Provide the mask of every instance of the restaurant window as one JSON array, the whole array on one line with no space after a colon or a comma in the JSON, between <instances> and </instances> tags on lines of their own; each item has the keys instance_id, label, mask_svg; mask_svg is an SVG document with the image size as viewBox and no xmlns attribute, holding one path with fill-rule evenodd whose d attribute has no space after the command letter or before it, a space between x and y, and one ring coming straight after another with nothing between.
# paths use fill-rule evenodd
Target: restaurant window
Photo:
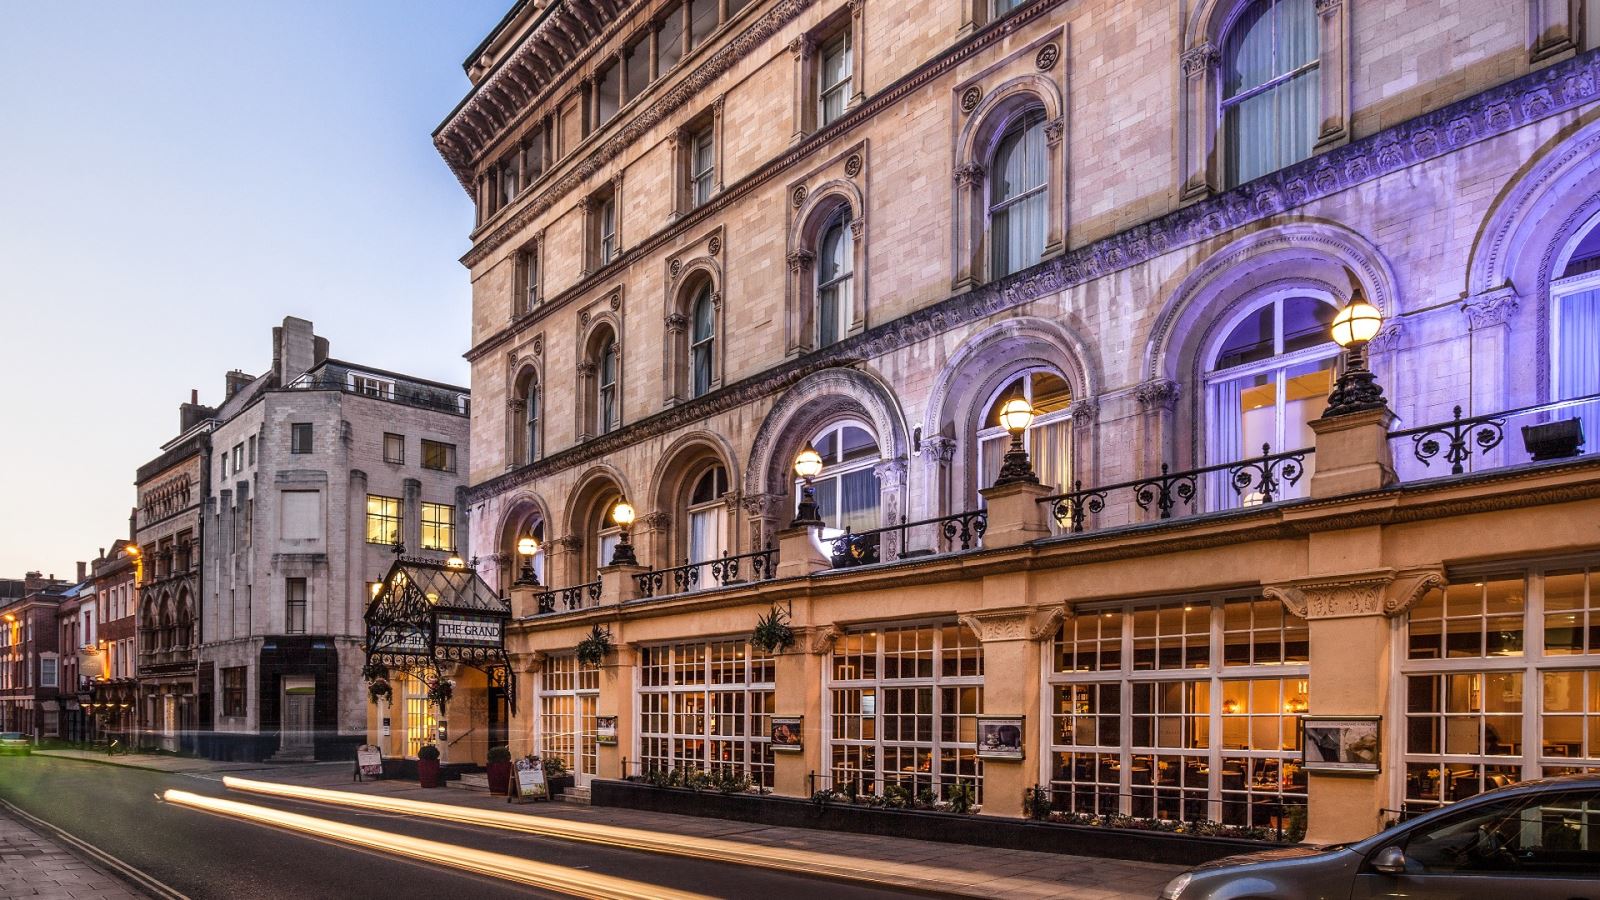
<instances>
[{"instance_id":1,"label":"restaurant window","mask_svg":"<svg viewBox=\"0 0 1600 900\"><path fill-rule=\"evenodd\" d=\"M639 723L641 765L644 771L702 771L748 778L755 784L770 789L773 784L773 759L770 744L770 720L774 707L775 658L741 639L644 647L640 652Z\"/></svg>"},{"instance_id":2,"label":"restaurant window","mask_svg":"<svg viewBox=\"0 0 1600 900\"><path fill-rule=\"evenodd\" d=\"M1306 802L1306 778L1300 763L1299 716L1309 710L1308 632L1304 621L1286 613L1277 601L1245 597L1122 603L1080 610L1057 632L1052 653L1049 763L1053 806L1062 811L1094 815L1125 815L1181 821L1215 821L1247 827L1282 829Z\"/></svg>"},{"instance_id":3,"label":"restaurant window","mask_svg":"<svg viewBox=\"0 0 1600 900\"><path fill-rule=\"evenodd\" d=\"M403 699L405 747L406 756L415 757L422 746L434 744L436 739L435 705L428 698L426 685L421 679L399 674Z\"/></svg>"},{"instance_id":4,"label":"restaurant window","mask_svg":"<svg viewBox=\"0 0 1600 900\"><path fill-rule=\"evenodd\" d=\"M286 605L285 634L304 634L307 630L307 581L303 578L287 578L285 584L285 599Z\"/></svg>"},{"instance_id":5,"label":"restaurant window","mask_svg":"<svg viewBox=\"0 0 1600 900\"><path fill-rule=\"evenodd\" d=\"M1591 654L1600 642L1600 620L1596 617L1597 568L1567 565L1530 567L1522 571L1452 574L1449 586L1421 597L1407 614L1405 658L1399 663L1405 689L1405 776L1402 802L1406 810L1424 810L1526 779L1600 770L1600 668Z\"/></svg>"},{"instance_id":6,"label":"restaurant window","mask_svg":"<svg viewBox=\"0 0 1600 900\"><path fill-rule=\"evenodd\" d=\"M402 501L398 498L369 494L367 498L366 543L392 545L401 540L402 516Z\"/></svg>"},{"instance_id":7,"label":"restaurant window","mask_svg":"<svg viewBox=\"0 0 1600 900\"><path fill-rule=\"evenodd\" d=\"M456 472L456 447L452 444L426 439L421 439L422 468L438 471L449 472Z\"/></svg>"},{"instance_id":8,"label":"restaurant window","mask_svg":"<svg viewBox=\"0 0 1600 900\"><path fill-rule=\"evenodd\" d=\"M291 440L290 453L295 454L308 454L313 452L313 423L292 423L291 428Z\"/></svg>"},{"instance_id":9,"label":"restaurant window","mask_svg":"<svg viewBox=\"0 0 1600 900\"><path fill-rule=\"evenodd\" d=\"M451 551L455 549L455 509L454 505L423 502L421 506L421 545L424 550Z\"/></svg>"},{"instance_id":10,"label":"restaurant window","mask_svg":"<svg viewBox=\"0 0 1600 900\"><path fill-rule=\"evenodd\" d=\"M391 433L384 433L383 458L386 463L397 464L403 464L405 460L405 441L403 435Z\"/></svg>"},{"instance_id":11,"label":"restaurant window","mask_svg":"<svg viewBox=\"0 0 1600 900\"><path fill-rule=\"evenodd\" d=\"M900 786L916 798L930 795L937 801L949 801L951 789L959 784L972 787L976 803L982 804L983 767L976 750L977 717L982 711L983 645L968 629L954 622L855 629L837 637L828 666L825 698L826 742L825 756L832 788L882 796L890 785Z\"/></svg>"},{"instance_id":12,"label":"restaurant window","mask_svg":"<svg viewBox=\"0 0 1600 900\"><path fill-rule=\"evenodd\" d=\"M246 696L246 683L247 667L227 667L221 669L222 699L222 715L226 717L243 717L247 715Z\"/></svg>"},{"instance_id":13,"label":"restaurant window","mask_svg":"<svg viewBox=\"0 0 1600 900\"><path fill-rule=\"evenodd\" d=\"M579 666L575 655L549 656L539 679L538 713L539 717L538 749L541 756L559 758L577 775L586 778L595 774L597 767L597 730L596 715L599 685L599 669Z\"/></svg>"}]
</instances>

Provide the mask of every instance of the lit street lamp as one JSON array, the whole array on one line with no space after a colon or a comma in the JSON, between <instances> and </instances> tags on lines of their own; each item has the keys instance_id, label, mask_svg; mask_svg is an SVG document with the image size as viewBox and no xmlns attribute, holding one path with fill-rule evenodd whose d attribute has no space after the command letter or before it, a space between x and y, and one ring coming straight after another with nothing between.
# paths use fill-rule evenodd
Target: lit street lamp
<instances>
[{"instance_id":1,"label":"lit street lamp","mask_svg":"<svg viewBox=\"0 0 1600 900\"><path fill-rule=\"evenodd\" d=\"M1380 331L1383 320L1381 312L1365 300L1360 284L1353 284L1350 302L1336 314L1331 327L1333 340L1344 350L1344 367L1329 397L1328 405L1321 417L1325 419L1364 411L1387 408L1387 403L1373 373L1367 365L1366 346Z\"/></svg>"},{"instance_id":2,"label":"lit street lamp","mask_svg":"<svg viewBox=\"0 0 1600 900\"><path fill-rule=\"evenodd\" d=\"M635 509L624 499L619 499L611 510L611 520L620 528L620 538L610 561L610 565L639 565L630 539L630 528L635 520Z\"/></svg>"},{"instance_id":3,"label":"lit street lamp","mask_svg":"<svg viewBox=\"0 0 1600 900\"><path fill-rule=\"evenodd\" d=\"M516 584L520 586L538 586L539 584L534 565L534 559L539 549L538 542L531 534L519 539L516 546L517 553L521 558L521 565Z\"/></svg>"},{"instance_id":4,"label":"lit street lamp","mask_svg":"<svg viewBox=\"0 0 1600 900\"><path fill-rule=\"evenodd\" d=\"M1003 459L1003 463L994 486L1024 483L1038 483L1038 477L1032 468L1030 460L1023 443L1023 436L1036 415L1033 407L1019 391L1004 403L999 414L1000 423L1011 435L1011 444Z\"/></svg>"},{"instance_id":5,"label":"lit street lamp","mask_svg":"<svg viewBox=\"0 0 1600 900\"><path fill-rule=\"evenodd\" d=\"M802 496L794 519L791 523L791 527L805 527L822 525L820 514L812 481L823 469L823 461L817 450L808 442L797 455L793 464L793 470L802 481Z\"/></svg>"}]
</instances>

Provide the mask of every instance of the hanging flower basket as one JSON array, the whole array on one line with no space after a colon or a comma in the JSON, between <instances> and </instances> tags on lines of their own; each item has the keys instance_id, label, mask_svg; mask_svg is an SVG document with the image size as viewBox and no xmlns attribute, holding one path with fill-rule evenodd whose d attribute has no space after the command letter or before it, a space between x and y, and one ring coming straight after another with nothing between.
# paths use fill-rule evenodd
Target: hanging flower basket
<instances>
[{"instance_id":1,"label":"hanging flower basket","mask_svg":"<svg viewBox=\"0 0 1600 900\"><path fill-rule=\"evenodd\" d=\"M453 683L447 679L441 679L429 683L427 693L428 702L441 707L445 706L453 696Z\"/></svg>"},{"instance_id":2,"label":"hanging flower basket","mask_svg":"<svg viewBox=\"0 0 1600 900\"><path fill-rule=\"evenodd\" d=\"M598 668L613 648L610 630L596 623L588 635L576 645L575 651L579 664L586 668Z\"/></svg>"},{"instance_id":3,"label":"hanging flower basket","mask_svg":"<svg viewBox=\"0 0 1600 900\"><path fill-rule=\"evenodd\" d=\"M786 650L794 644L795 639L793 631L788 622L788 617L784 610L774 605L769 614L758 617L758 621L752 633L751 641L754 646L769 654Z\"/></svg>"},{"instance_id":4,"label":"hanging flower basket","mask_svg":"<svg viewBox=\"0 0 1600 900\"><path fill-rule=\"evenodd\" d=\"M389 682L384 679L378 679L370 682L368 686L369 696L373 703L377 703L387 701L392 697L392 688Z\"/></svg>"}]
</instances>

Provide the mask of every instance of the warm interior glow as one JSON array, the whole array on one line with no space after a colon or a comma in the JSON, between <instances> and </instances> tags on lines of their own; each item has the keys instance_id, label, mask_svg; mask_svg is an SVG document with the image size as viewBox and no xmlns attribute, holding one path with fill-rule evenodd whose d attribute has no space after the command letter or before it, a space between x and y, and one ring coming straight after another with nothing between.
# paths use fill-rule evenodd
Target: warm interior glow
<instances>
[{"instance_id":1,"label":"warm interior glow","mask_svg":"<svg viewBox=\"0 0 1600 900\"><path fill-rule=\"evenodd\" d=\"M538 542L532 535L519 538L516 547L519 555L532 557L538 553Z\"/></svg>"},{"instance_id":2,"label":"warm interior glow","mask_svg":"<svg viewBox=\"0 0 1600 900\"><path fill-rule=\"evenodd\" d=\"M573 896L591 898L696 898L702 896L655 885L476 849L303 815L179 790L168 790L161 796L167 803L283 829L362 848L399 855L411 861L425 862Z\"/></svg>"},{"instance_id":3,"label":"warm interior glow","mask_svg":"<svg viewBox=\"0 0 1600 900\"><path fill-rule=\"evenodd\" d=\"M459 555L453 554L446 560L446 566L453 569L462 569L466 568L466 563Z\"/></svg>"},{"instance_id":4,"label":"warm interior glow","mask_svg":"<svg viewBox=\"0 0 1600 900\"><path fill-rule=\"evenodd\" d=\"M623 498L614 505L611 516L613 522L620 527L626 528L635 521L635 509Z\"/></svg>"},{"instance_id":5,"label":"warm interior glow","mask_svg":"<svg viewBox=\"0 0 1600 900\"><path fill-rule=\"evenodd\" d=\"M795 458L793 469L797 476L803 479L810 479L816 477L821 471L823 467L823 460L817 450L808 442Z\"/></svg>"},{"instance_id":6,"label":"warm interior glow","mask_svg":"<svg viewBox=\"0 0 1600 900\"><path fill-rule=\"evenodd\" d=\"M1338 312L1332 324L1333 341L1345 348L1363 345L1375 337L1382 325L1382 315L1376 307L1360 298L1359 293L1352 301Z\"/></svg>"},{"instance_id":7,"label":"warm interior glow","mask_svg":"<svg viewBox=\"0 0 1600 900\"><path fill-rule=\"evenodd\" d=\"M371 587L371 595L375 598L379 595L382 589L382 582L374 582Z\"/></svg>"},{"instance_id":8,"label":"warm interior glow","mask_svg":"<svg viewBox=\"0 0 1600 900\"><path fill-rule=\"evenodd\" d=\"M130 543L125 545L125 552L131 556L138 556L142 551L138 545Z\"/></svg>"},{"instance_id":9,"label":"warm interior glow","mask_svg":"<svg viewBox=\"0 0 1600 900\"><path fill-rule=\"evenodd\" d=\"M1035 414L1033 407L1025 398L1018 396L1006 401L1002 408L999 416L1002 427L1013 434L1019 434L1025 431L1031 423Z\"/></svg>"}]
</instances>

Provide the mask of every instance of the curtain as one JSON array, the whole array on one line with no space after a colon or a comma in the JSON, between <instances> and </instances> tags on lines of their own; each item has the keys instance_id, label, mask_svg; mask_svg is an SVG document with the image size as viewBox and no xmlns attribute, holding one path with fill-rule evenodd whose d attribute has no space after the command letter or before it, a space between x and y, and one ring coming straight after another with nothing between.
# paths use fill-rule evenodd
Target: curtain
<instances>
[{"instance_id":1,"label":"curtain","mask_svg":"<svg viewBox=\"0 0 1600 900\"><path fill-rule=\"evenodd\" d=\"M824 47L819 68L819 90L822 94L821 101L821 124L826 124L835 120L843 113L851 93L849 81L851 74L851 52L848 30L835 42L830 43Z\"/></svg>"},{"instance_id":2,"label":"curtain","mask_svg":"<svg viewBox=\"0 0 1600 900\"><path fill-rule=\"evenodd\" d=\"M610 565L614 552L620 541L620 533L614 531L610 533L602 533L599 537L598 559L597 566L602 567Z\"/></svg>"},{"instance_id":3,"label":"curtain","mask_svg":"<svg viewBox=\"0 0 1600 900\"><path fill-rule=\"evenodd\" d=\"M848 327L851 298L850 279L853 268L852 247L849 235L849 217L842 216L825 230L821 243L821 251L817 269L818 299L818 346L828 346L840 340Z\"/></svg>"},{"instance_id":4,"label":"curtain","mask_svg":"<svg viewBox=\"0 0 1600 900\"><path fill-rule=\"evenodd\" d=\"M1320 126L1320 71L1314 67L1289 79L1285 75L1317 61L1320 51L1317 19L1311 0L1257 0L1237 20L1225 40L1222 75L1225 110L1223 127L1227 137L1227 178L1230 185L1244 183L1309 156Z\"/></svg>"},{"instance_id":5,"label":"curtain","mask_svg":"<svg viewBox=\"0 0 1600 900\"><path fill-rule=\"evenodd\" d=\"M723 526L725 518L725 507L719 506L690 513L688 559L694 563L709 563L719 559L723 551ZM715 587L708 564L699 567L696 587Z\"/></svg>"},{"instance_id":6,"label":"curtain","mask_svg":"<svg viewBox=\"0 0 1600 900\"><path fill-rule=\"evenodd\" d=\"M1071 458L1071 421L1067 419L1035 426L1029 432L1030 452L1035 470L1042 484L1053 486L1059 493L1072 490Z\"/></svg>"},{"instance_id":7,"label":"curtain","mask_svg":"<svg viewBox=\"0 0 1600 900\"><path fill-rule=\"evenodd\" d=\"M870 468L844 474L840 478L840 503L839 527L849 527L855 531L869 530L878 527L879 492L876 476Z\"/></svg>"},{"instance_id":8,"label":"curtain","mask_svg":"<svg viewBox=\"0 0 1600 900\"><path fill-rule=\"evenodd\" d=\"M1009 435L981 439L979 446L979 487L984 488L992 486L998 478L1004 455L1009 446Z\"/></svg>"},{"instance_id":9,"label":"curtain","mask_svg":"<svg viewBox=\"0 0 1600 900\"><path fill-rule=\"evenodd\" d=\"M1243 438L1242 393L1252 379L1244 378L1213 384L1208 389L1207 441L1206 464L1211 465L1234 462L1242 456L1241 445ZM1237 507L1240 501L1225 471L1209 475L1205 487L1208 496L1206 506L1210 511Z\"/></svg>"},{"instance_id":10,"label":"curtain","mask_svg":"<svg viewBox=\"0 0 1600 900\"><path fill-rule=\"evenodd\" d=\"M990 167L991 189L990 200L991 212L990 233L993 275L997 277L1024 269L1036 263L1042 255L1046 237L1048 158L1041 110L1029 110L1002 140Z\"/></svg>"},{"instance_id":11,"label":"curtain","mask_svg":"<svg viewBox=\"0 0 1600 900\"><path fill-rule=\"evenodd\" d=\"M1600 393L1600 288L1558 297L1557 352L1558 369L1555 379L1555 399L1571 399ZM1560 412L1557 419L1575 415L1582 421L1586 448L1594 448L1600 441L1600 402L1591 401L1573 410Z\"/></svg>"}]
</instances>

